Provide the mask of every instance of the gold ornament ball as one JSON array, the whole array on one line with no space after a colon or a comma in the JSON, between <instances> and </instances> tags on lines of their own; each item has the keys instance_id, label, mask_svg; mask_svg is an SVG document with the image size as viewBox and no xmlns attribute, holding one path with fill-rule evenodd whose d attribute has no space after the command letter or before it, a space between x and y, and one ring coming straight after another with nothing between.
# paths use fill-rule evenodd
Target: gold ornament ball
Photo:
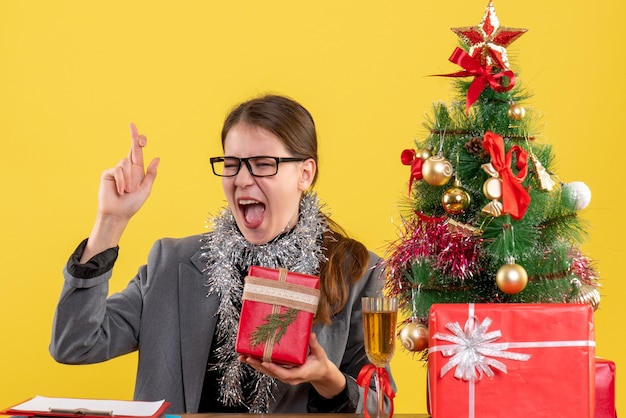
<instances>
[{"instance_id":1,"label":"gold ornament ball","mask_svg":"<svg viewBox=\"0 0 626 418\"><path fill-rule=\"evenodd\" d=\"M515 263L507 263L499 269L496 275L496 284L501 291L508 294L516 294L521 292L526 287L528 280L528 276L526 270L521 266Z\"/></svg>"},{"instance_id":2,"label":"gold ornament ball","mask_svg":"<svg viewBox=\"0 0 626 418\"><path fill-rule=\"evenodd\" d=\"M453 169L452 165L448 160L441 156L437 155L438 156L431 156L425 160L422 166L422 171L423 179L429 184L433 186L442 186L449 182L453 173Z\"/></svg>"},{"instance_id":3,"label":"gold ornament ball","mask_svg":"<svg viewBox=\"0 0 626 418\"><path fill-rule=\"evenodd\" d=\"M431 155L430 151L427 149L421 149L416 151L416 158L418 158L424 160L428 159Z\"/></svg>"},{"instance_id":4,"label":"gold ornament ball","mask_svg":"<svg viewBox=\"0 0 626 418\"><path fill-rule=\"evenodd\" d=\"M416 352L424 350L428 348L429 332L426 326L418 322L411 321L404 326L400 333L400 340L404 348L410 351Z\"/></svg>"},{"instance_id":5,"label":"gold ornament ball","mask_svg":"<svg viewBox=\"0 0 626 418\"><path fill-rule=\"evenodd\" d=\"M460 187L454 186L449 189L443 194L442 199L442 204L446 212L450 214L460 214L465 212L468 208L471 202L471 197L467 191Z\"/></svg>"},{"instance_id":6,"label":"gold ornament ball","mask_svg":"<svg viewBox=\"0 0 626 418\"><path fill-rule=\"evenodd\" d=\"M513 120L518 121L524 118L525 114L525 108L522 106L518 104L512 104L509 108L507 113L509 118Z\"/></svg>"}]
</instances>

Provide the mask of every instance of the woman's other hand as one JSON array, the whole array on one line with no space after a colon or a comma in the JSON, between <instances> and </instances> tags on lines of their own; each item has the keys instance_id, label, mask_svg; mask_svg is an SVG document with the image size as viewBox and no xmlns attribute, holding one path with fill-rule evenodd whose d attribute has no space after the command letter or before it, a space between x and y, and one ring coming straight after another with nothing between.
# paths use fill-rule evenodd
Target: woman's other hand
<instances>
[{"instance_id":1,"label":"woman's other hand","mask_svg":"<svg viewBox=\"0 0 626 418\"><path fill-rule=\"evenodd\" d=\"M310 382L319 394L323 397L329 399L339 394L346 387L346 379L342 372L328 358L323 348L318 342L314 333L310 333L309 344L310 350L304 364L300 366L284 366L274 363L266 362L247 356L239 356L240 361L245 362L257 370L290 385L296 385L305 382Z\"/></svg>"}]
</instances>

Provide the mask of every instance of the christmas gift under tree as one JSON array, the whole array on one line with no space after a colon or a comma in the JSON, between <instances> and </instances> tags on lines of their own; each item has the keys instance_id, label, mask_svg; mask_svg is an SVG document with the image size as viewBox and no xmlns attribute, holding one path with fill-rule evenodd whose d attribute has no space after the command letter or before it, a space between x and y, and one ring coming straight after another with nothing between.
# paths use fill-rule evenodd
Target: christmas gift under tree
<instances>
[{"instance_id":1,"label":"christmas gift under tree","mask_svg":"<svg viewBox=\"0 0 626 418\"><path fill-rule=\"evenodd\" d=\"M431 337L428 360L429 365L430 411L434 418L489 417L525 418L530 417L594 417L595 375L595 346L592 308L583 304L512 304L434 304L431 309L430 321Z\"/></svg>"},{"instance_id":2,"label":"christmas gift under tree","mask_svg":"<svg viewBox=\"0 0 626 418\"><path fill-rule=\"evenodd\" d=\"M389 294L400 298L400 308L407 318L400 326L400 337L403 346L428 361L429 334L440 333L440 329L429 329L430 308L436 305L445 312L447 304L492 304L494 309L506 312L521 304L534 304L551 313L543 318L572 315L562 304L590 305L595 310L600 302L598 275L591 260L582 253L581 247L587 237L585 223L579 216L580 211L588 206L591 194L584 182L563 182L553 170L555 157L551 145L539 140L539 114L527 105L530 97L510 67L507 48L527 30L501 26L491 0L477 26L452 28L464 44L454 49L449 59L459 71L438 76L450 78L458 93L457 99L449 105L436 103L424 125L428 132L424 138L415 141L415 147L401 152L401 162L410 168L407 208L399 238L390 245L385 258ZM503 333L527 332L524 341L532 341L536 331L523 320L515 320L501 328ZM544 367L557 367L557 375L569 376L562 364L545 364ZM584 396L587 404L593 404L593 394L569 393L569 397ZM509 367L511 362L523 367L532 363L504 358L503 362ZM573 332L583 331L591 325L583 320ZM539 398L527 401L550 404L551 400ZM437 403L447 395L436 390ZM481 374L473 380L478 391L477 379L490 379ZM576 416L590 416L588 407ZM542 371L536 370L536 379L541 379ZM462 328L467 319L458 318ZM480 352L472 352L478 359L482 358ZM501 415L476 414L481 417ZM583 383L588 388L588 375Z\"/></svg>"}]
</instances>

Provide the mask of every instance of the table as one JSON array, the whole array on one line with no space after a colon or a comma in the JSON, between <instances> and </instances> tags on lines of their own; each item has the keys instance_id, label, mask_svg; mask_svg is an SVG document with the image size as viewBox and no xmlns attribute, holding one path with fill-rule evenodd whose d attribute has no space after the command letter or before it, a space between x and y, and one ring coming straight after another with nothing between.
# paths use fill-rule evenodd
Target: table
<instances>
[{"instance_id":1,"label":"table","mask_svg":"<svg viewBox=\"0 0 626 418\"><path fill-rule=\"evenodd\" d=\"M364 418L364 414L344 413L314 413L300 414L294 413L266 414L226 413L202 413L198 414L183 414L178 416L185 418L252 418L256 415L270 418L352 418ZM429 418L429 414L394 414L392 418ZM375 417L370 414L370 418L375 418ZM174 416L168 415L168 418Z\"/></svg>"}]
</instances>

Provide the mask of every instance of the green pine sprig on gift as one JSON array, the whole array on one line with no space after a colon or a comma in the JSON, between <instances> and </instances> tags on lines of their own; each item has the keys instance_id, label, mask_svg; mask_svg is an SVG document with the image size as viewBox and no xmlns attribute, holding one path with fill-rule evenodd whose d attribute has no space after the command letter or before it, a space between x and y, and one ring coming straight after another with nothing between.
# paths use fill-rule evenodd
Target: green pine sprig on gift
<instances>
[{"instance_id":1,"label":"green pine sprig on gift","mask_svg":"<svg viewBox=\"0 0 626 418\"><path fill-rule=\"evenodd\" d=\"M290 308L283 313L268 314L263 320L266 321L256 329L251 335L251 342L253 346L263 343L266 343L272 339L274 339L275 344L278 344L286 332L288 326L294 322L297 318L298 310L294 308Z\"/></svg>"}]
</instances>

